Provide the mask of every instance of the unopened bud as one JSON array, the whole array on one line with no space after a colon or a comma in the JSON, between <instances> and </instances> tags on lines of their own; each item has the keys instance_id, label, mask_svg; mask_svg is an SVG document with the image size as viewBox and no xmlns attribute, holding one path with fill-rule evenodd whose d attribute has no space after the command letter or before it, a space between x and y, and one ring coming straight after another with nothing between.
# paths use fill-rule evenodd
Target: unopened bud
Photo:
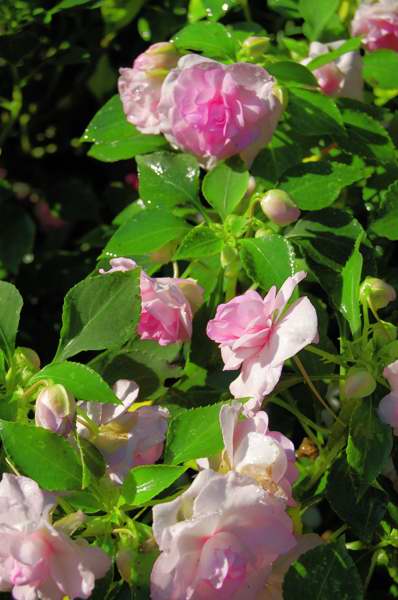
<instances>
[{"instance_id":1,"label":"unopened bud","mask_svg":"<svg viewBox=\"0 0 398 600\"><path fill-rule=\"evenodd\" d=\"M70 393L62 385L56 384L49 386L42 390L36 400L35 415L35 419L36 425L52 431L59 435L65 436L69 434L73 427L74 419L76 410L76 406L74 396Z\"/></svg>"},{"instance_id":2,"label":"unopened bud","mask_svg":"<svg viewBox=\"0 0 398 600\"><path fill-rule=\"evenodd\" d=\"M169 42L161 42L152 45L142 54L138 56L134 63L134 68L145 71L147 75L162 78L166 77L169 71L175 67L180 57L180 55L173 44Z\"/></svg>"},{"instance_id":3,"label":"unopened bud","mask_svg":"<svg viewBox=\"0 0 398 600\"><path fill-rule=\"evenodd\" d=\"M379 321L373 325L373 339L375 343L378 348L382 348L386 345L396 340L397 338L397 327L391 323L383 321Z\"/></svg>"},{"instance_id":4,"label":"unopened bud","mask_svg":"<svg viewBox=\"0 0 398 600\"><path fill-rule=\"evenodd\" d=\"M381 279L372 277L367 277L362 283L360 287L360 298L362 302L368 302L371 307L376 311L380 309L385 308L388 304L396 299L396 293L393 287Z\"/></svg>"},{"instance_id":5,"label":"unopened bud","mask_svg":"<svg viewBox=\"0 0 398 600\"><path fill-rule=\"evenodd\" d=\"M85 514L80 510L76 512L70 513L55 522L54 526L58 531L62 531L66 535L71 536L75 531L81 527L87 518Z\"/></svg>"},{"instance_id":6,"label":"unopened bud","mask_svg":"<svg viewBox=\"0 0 398 600\"><path fill-rule=\"evenodd\" d=\"M269 50L270 46L270 38L265 36L250 36L243 42L242 47L241 56L247 56L253 58L258 58Z\"/></svg>"},{"instance_id":7,"label":"unopened bud","mask_svg":"<svg viewBox=\"0 0 398 600\"><path fill-rule=\"evenodd\" d=\"M132 575L131 570L134 563L135 556L132 550L128 548L122 548L117 552L116 559L116 564L119 572L122 579L128 583L131 583Z\"/></svg>"},{"instance_id":8,"label":"unopened bud","mask_svg":"<svg viewBox=\"0 0 398 600\"><path fill-rule=\"evenodd\" d=\"M177 283L178 286L189 303L191 308L194 315L200 307L204 301L204 292L202 287L198 285L197 280L190 278L185 279L179 279Z\"/></svg>"},{"instance_id":9,"label":"unopened bud","mask_svg":"<svg viewBox=\"0 0 398 600\"><path fill-rule=\"evenodd\" d=\"M344 394L347 398L358 399L366 397L373 393L376 387L376 382L372 374L366 370L358 367L353 367L348 371L343 390L344 390Z\"/></svg>"},{"instance_id":10,"label":"unopened bud","mask_svg":"<svg viewBox=\"0 0 398 600\"><path fill-rule=\"evenodd\" d=\"M279 87L281 86L275 84L273 88L273 95L278 99L282 106L283 110L287 109L288 103L288 93L286 89L286 88Z\"/></svg>"},{"instance_id":11,"label":"unopened bud","mask_svg":"<svg viewBox=\"0 0 398 600\"><path fill-rule=\"evenodd\" d=\"M300 211L287 193L282 190L273 189L267 192L263 197L260 202L263 213L273 222L280 226L286 226L296 221L300 215Z\"/></svg>"},{"instance_id":12,"label":"unopened bud","mask_svg":"<svg viewBox=\"0 0 398 600\"><path fill-rule=\"evenodd\" d=\"M256 181L254 177L250 175L247 188L245 195L246 199L247 198L251 197L255 190L256 186Z\"/></svg>"},{"instance_id":13,"label":"unopened bud","mask_svg":"<svg viewBox=\"0 0 398 600\"><path fill-rule=\"evenodd\" d=\"M28 368L34 373L38 372L40 368L40 359L37 353L33 350L27 347L19 347L15 350L14 357L15 361L18 368Z\"/></svg>"}]
</instances>

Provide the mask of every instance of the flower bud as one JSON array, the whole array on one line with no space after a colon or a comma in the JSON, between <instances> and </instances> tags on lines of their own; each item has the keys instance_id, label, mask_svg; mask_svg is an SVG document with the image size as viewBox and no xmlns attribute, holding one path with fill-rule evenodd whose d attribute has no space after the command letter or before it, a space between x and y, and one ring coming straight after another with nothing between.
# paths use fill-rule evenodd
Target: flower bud
<instances>
[{"instance_id":1,"label":"flower bud","mask_svg":"<svg viewBox=\"0 0 398 600\"><path fill-rule=\"evenodd\" d=\"M255 190L256 186L256 181L254 177L250 175L247 188L245 195L245 198L250 198L253 194Z\"/></svg>"},{"instance_id":2,"label":"flower bud","mask_svg":"<svg viewBox=\"0 0 398 600\"><path fill-rule=\"evenodd\" d=\"M286 226L296 221L300 215L300 211L287 193L282 190L273 189L267 192L263 197L260 202L263 213L273 222L280 226Z\"/></svg>"},{"instance_id":3,"label":"flower bud","mask_svg":"<svg viewBox=\"0 0 398 600\"><path fill-rule=\"evenodd\" d=\"M383 348L385 345L395 341L397 338L397 327L391 323L383 321L379 321L373 325L373 339L375 343L378 348Z\"/></svg>"},{"instance_id":4,"label":"flower bud","mask_svg":"<svg viewBox=\"0 0 398 600\"><path fill-rule=\"evenodd\" d=\"M122 548L117 552L116 557L116 564L120 575L124 581L131 584L132 575L131 570L134 563L135 556L132 550L128 548Z\"/></svg>"},{"instance_id":5,"label":"flower bud","mask_svg":"<svg viewBox=\"0 0 398 600\"><path fill-rule=\"evenodd\" d=\"M168 42L160 42L151 46L135 60L134 67L146 72L147 75L155 75L157 74L163 78L167 75L169 71L175 67L180 56L173 43Z\"/></svg>"},{"instance_id":6,"label":"flower bud","mask_svg":"<svg viewBox=\"0 0 398 600\"><path fill-rule=\"evenodd\" d=\"M368 302L371 307L376 311L380 309L385 308L388 304L396 299L396 293L394 288L381 279L372 277L367 277L362 283L360 287L360 296L361 302Z\"/></svg>"},{"instance_id":7,"label":"flower bud","mask_svg":"<svg viewBox=\"0 0 398 600\"><path fill-rule=\"evenodd\" d=\"M74 396L67 391L62 385L56 384L49 386L42 390L36 400L35 415L35 419L36 425L52 431L59 435L66 436L72 431L76 409Z\"/></svg>"},{"instance_id":8,"label":"flower bud","mask_svg":"<svg viewBox=\"0 0 398 600\"><path fill-rule=\"evenodd\" d=\"M244 57L257 58L267 52L270 46L270 38L266 36L250 36L243 42L242 47L241 56Z\"/></svg>"},{"instance_id":9,"label":"flower bud","mask_svg":"<svg viewBox=\"0 0 398 600\"><path fill-rule=\"evenodd\" d=\"M371 373L362 368L353 367L348 371L346 380L344 386L344 395L348 398L357 399L366 397L373 393L376 387L376 382Z\"/></svg>"},{"instance_id":10,"label":"flower bud","mask_svg":"<svg viewBox=\"0 0 398 600\"><path fill-rule=\"evenodd\" d=\"M30 370L34 373L38 372L40 368L40 359L37 353L33 350L29 348L25 347L18 347L15 351L14 358L16 362L17 367L21 369L26 368Z\"/></svg>"}]
</instances>

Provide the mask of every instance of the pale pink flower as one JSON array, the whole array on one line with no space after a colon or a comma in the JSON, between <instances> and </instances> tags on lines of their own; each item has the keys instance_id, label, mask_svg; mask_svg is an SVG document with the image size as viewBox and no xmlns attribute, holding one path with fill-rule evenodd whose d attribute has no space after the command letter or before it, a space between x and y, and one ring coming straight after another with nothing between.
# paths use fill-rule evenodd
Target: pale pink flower
<instances>
[{"instance_id":1,"label":"pale pink flower","mask_svg":"<svg viewBox=\"0 0 398 600\"><path fill-rule=\"evenodd\" d=\"M15 600L61 600L66 596L72 600L76 598L89 598L94 588L96 578L103 577L111 565L110 559L101 549L77 543L51 525L48 514L55 504L54 496L40 490L36 482L26 477L4 474L0 486L0 591L11 591Z\"/></svg>"},{"instance_id":2,"label":"pale pink flower","mask_svg":"<svg viewBox=\"0 0 398 600\"><path fill-rule=\"evenodd\" d=\"M378 407L378 413L380 420L394 428L394 435L398 435L398 359L384 369L383 374L389 383L392 391L384 397L382 399Z\"/></svg>"},{"instance_id":3,"label":"pale pink flower","mask_svg":"<svg viewBox=\"0 0 398 600\"><path fill-rule=\"evenodd\" d=\"M225 475L215 473L209 469L200 472L189 489L173 501L155 506L153 510L153 531L161 553L154 566L151 576L151 600L253 600L264 586L272 564L280 555L289 551L296 543L292 531L292 523L284 510L284 504L257 485L251 479L232 471Z\"/></svg>"},{"instance_id":4,"label":"pale pink flower","mask_svg":"<svg viewBox=\"0 0 398 600\"><path fill-rule=\"evenodd\" d=\"M234 397L250 397L251 399L245 406L245 411L256 410L260 407L262 398L273 390L281 375L284 361L296 354L307 345L318 340L316 310L306 296L296 301L286 310L286 306L297 284L306 277L306 273L299 272L286 280L277 294L275 285L263 299L258 292L250 290L226 303L218 306L215 318L208 323L207 335L219 344L224 365L224 370L233 370L241 368L240 376L230 384L230 391Z\"/></svg>"},{"instance_id":5,"label":"pale pink flower","mask_svg":"<svg viewBox=\"0 0 398 600\"><path fill-rule=\"evenodd\" d=\"M286 501L290 506L295 505L292 495L291 486L297 478L298 473L295 463L295 449L293 443L280 432L268 430L268 416L264 411L259 411L252 417L240 419L243 407L241 403L235 401L230 405L223 405L220 411L220 423L225 449L218 463L218 469L222 471L232 469L242 474L252 478L268 492ZM207 466L208 459L201 459L198 463L202 466Z\"/></svg>"},{"instance_id":6,"label":"pale pink flower","mask_svg":"<svg viewBox=\"0 0 398 600\"><path fill-rule=\"evenodd\" d=\"M192 279L185 279L164 277L152 278L142 271L140 280L141 300L141 312L138 330L141 340L156 340L161 346L189 340L192 334L192 323L193 313L203 301L203 289ZM135 268L137 264L133 260L122 257L110 260L111 269L107 271L100 269L100 273L104 274L119 271L127 271Z\"/></svg>"},{"instance_id":7,"label":"pale pink flower","mask_svg":"<svg viewBox=\"0 0 398 600\"><path fill-rule=\"evenodd\" d=\"M264 214L272 221L281 227L286 226L298 220L301 213L288 194L282 190L272 189L265 193L260 202L261 208Z\"/></svg>"},{"instance_id":8,"label":"pale pink flower","mask_svg":"<svg viewBox=\"0 0 398 600\"><path fill-rule=\"evenodd\" d=\"M169 70L176 66L179 56L172 43L162 42L151 46L136 58L132 68L121 68L119 72L118 88L127 120L137 127L139 131L148 134L160 134L158 107L160 99L162 84Z\"/></svg>"},{"instance_id":9,"label":"pale pink flower","mask_svg":"<svg viewBox=\"0 0 398 600\"><path fill-rule=\"evenodd\" d=\"M299 559L301 555L324 543L322 539L316 534L304 534L297 538L295 547L287 553L278 558L272 566L272 569L268 578L267 579L265 588L258 596L255 600L284 600L283 591L283 583L285 575L293 562Z\"/></svg>"},{"instance_id":10,"label":"pale pink flower","mask_svg":"<svg viewBox=\"0 0 398 600\"><path fill-rule=\"evenodd\" d=\"M351 25L351 32L353 36L362 36L364 44L367 50L371 51L381 49L388 49L398 51L398 4L397 0L382 0L379 2L363 2L357 10Z\"/></svg>"},{"instance_id":11,"label":"pale pink flower","mask_svg":"<svg viewBox=\"0 0 398 600\"><path fill-rule=\"evenodd\" d=\"M180 58L177 68L171 71L163 83L159 111L161 118L161 129L170 143L175 147L195 155L203 166L210 168L218 161L239 154L249 166L260 150L270 141L282 110L282 105L275 92L275 81L263 67L246 63L239 63L227 65L193 54Z\"/></svg>"},{"instance_id":12,"label":"pale pink flower","mask_svg":"<svg viewBox=\"0 0 398 600\"><path fill-rule=\"evenodd\" d=\"M314 70L313 74L317 78L319 86L325 95L351 98L358 100L363 100L362 59L359 52L355 51L351 51L344 54L333 61ZM301 63L306 65L315 58L337 49L348 40L339 40L337 41L324 44L317 42L311 42L309 49L309 56Z\"/></svg>"},{"instance_id":13,"label":"pale pink flower","mask_svg":"<svg viewBox=\"0 0 398 600\"><path fill-rule=\"evenodd\" d=\"M118 405L90 402L79 402L79 408L83 409L95 427L91 429L85 426L81 419L78 423L77 430L80 435L89 439L102 453L107 465L107 471L111 479L117 483L121 483L130 469L136 466L155 463L161 456L168 424L169 411L159 406L142 406L130 412L139 393L138 385L133 381L121 379L113 385L113 391L123 403Z\"/></svg>"}]
</instances>

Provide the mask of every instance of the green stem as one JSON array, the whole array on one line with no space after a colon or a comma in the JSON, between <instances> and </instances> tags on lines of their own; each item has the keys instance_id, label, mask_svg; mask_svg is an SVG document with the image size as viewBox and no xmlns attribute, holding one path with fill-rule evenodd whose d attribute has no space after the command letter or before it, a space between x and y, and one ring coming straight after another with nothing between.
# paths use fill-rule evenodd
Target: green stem
<instances>
[{"instance_id":1,"label":"green stem","mask_svg":"<svg viewBox=\"0 0 398 600\"><path fill-rule=\"evenodd\" d=\"M240 0L240 2L245 18L247 22L251 22L252 20L251 13L249 5L248 0Z\"/></svg>"},{"instance_id":2,"label":"green stem","mask_svg":"<svg viewBox=\"0 0 398 600\"><path fill-rule=\"evenodd\" d=\"M318 447L319 443L316 437L310 428L321 433L327 434L328 430L316 424L310 419L303 414L293 405L277 397L273 397L270 402L286 410L295 416L299 421L307 435Z\"/></svg>"},{"instance_id":3,"label":"green stem","mask_svg":"<svg viewBox=\"0 0 398 600\"><path fill-rule=\"evenodd\" d=\"M311 345L310 345L303 348L307 351L317 355L323 358L324 358L325 361L333 363L339 365L341 365L341 361L338 357L338 356L325 351Z\"/></svg>"}]
</instances>

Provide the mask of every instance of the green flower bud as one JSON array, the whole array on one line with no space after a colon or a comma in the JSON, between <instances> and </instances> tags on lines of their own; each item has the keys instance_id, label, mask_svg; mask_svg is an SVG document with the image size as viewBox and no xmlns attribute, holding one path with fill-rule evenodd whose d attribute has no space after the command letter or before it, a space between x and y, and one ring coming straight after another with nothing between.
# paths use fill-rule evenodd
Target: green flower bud
<instances>
[{"instance_id":1,"label":"green flower bud","mask_svg":"<svg viewBox=\"0 0 398 600\"><path fill-rule=\"evenodd\" d=\"M58 435L65 436L69 434L73 427L76 410L76 405L74 396L67 391L64 386L57 384L48 386L41 391L36 400L35 413L35 419L36 425L52 431Z\"/></svg>"},{"instance_id":2,"label":"green flower bud","mask_svg":"<svg viewBox=\"0 0 398 600\"><path fill-rule=\"evenodd\" d=\"M391 323L383 321L381 321L373 325L373 339L377 347L381 348L390 343L396 340L397 336L397 327Z\"/></svg>"},{"instance_id":3,"label":"green flower bud","mask_svg":"<svg viewBox=\"0 0 398 600\"><path fill-rule=\"evenodd\" d=\"M261 56L269 50L270 46L270 38L266 36L250 36L242 43L241 58L246 56L252 58L257 58Z\"/></svg>"},{"instance_id":4,"label":"green flower bud","mask_svg":"<svg viewBox=\"0 0 398 600\"><path fill-rule=\"evenodd\" d=\"M372 374L367 371L366 369L358 367L353 367L348 371L343 390L344 394L347 398L357 399L366 397L373 393L376 387L376 382Z\"/></svg>"},{"instance_id":5,"label":"green flower bud","mask_svg":"<svg viewBox=\"0 0 398 600\"><path fill-rule=\"evenodd\" d=\"M260 202L263 213L272 221L278 225L285 226L294 222L300 217L300 211L296 206L288 194L282 190L272 189L267 192L262 198Z\"/></svg>"},{"instance_id":6,"label":"green flower bud","mask_svg":"<svg viewBox=\"0 0 398 600\"><path fill-rule=\"evenodd\" d=\"M386 307L388 304L396 299L396 293L394 288L381 279L372 277L367 277L362 283L360 287L360 298L363 303L367 302L375 311Z\"/></svg>"}]
</instances>

